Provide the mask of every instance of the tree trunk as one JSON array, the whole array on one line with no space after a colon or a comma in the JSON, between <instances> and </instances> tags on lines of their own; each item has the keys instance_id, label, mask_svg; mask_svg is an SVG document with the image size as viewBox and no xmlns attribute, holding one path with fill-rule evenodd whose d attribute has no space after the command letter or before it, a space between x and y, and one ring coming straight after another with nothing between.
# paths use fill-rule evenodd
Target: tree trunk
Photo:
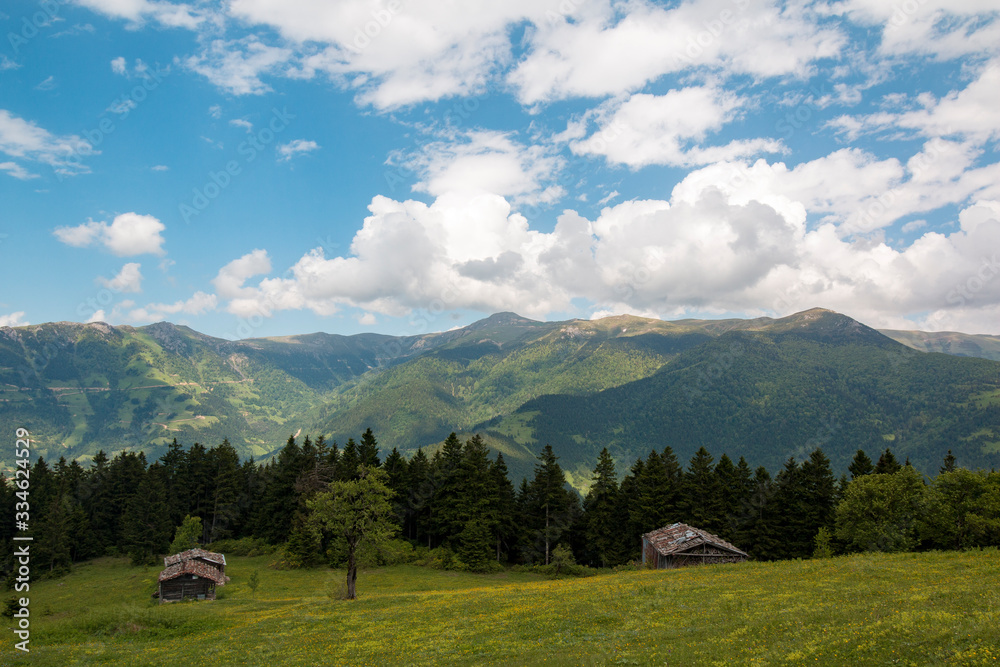
<instances>
[{"instance_id":1,"label":"tree trunk","mask_svg":"<svg viewBox=\"0 0 1000 667\"><path fill-rule=\"evenodd\" d=\"M547 504L545 505L546 517L545 544L545 564L548 565L549 563L550 532L549 531L549 505Z\"/></svg>"},{"instance_id":2,"label":"tree trunk","mask_svg":"<svg viewBox=\"0 0 1000 667\"><path fill-rule=\"evenodd\" d=\"M349 550L348 559L347 586L347 599L352 600L356 599L356 581L357 575L356 552L356 540L348 540L348 546Z\"/></svg>"}]
</instances>

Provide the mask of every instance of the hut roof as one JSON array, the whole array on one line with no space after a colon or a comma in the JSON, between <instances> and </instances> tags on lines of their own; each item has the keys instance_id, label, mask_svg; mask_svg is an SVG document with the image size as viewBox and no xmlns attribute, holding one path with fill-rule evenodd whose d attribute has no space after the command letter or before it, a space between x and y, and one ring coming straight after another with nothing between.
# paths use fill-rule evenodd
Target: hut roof
<instances>
[{"instance_id":1,"label":"hut roof","mask_svg":"<svg viewBox=\"0 0 1000 667\"><path fill-rule=\"evenodd\" d=\"M203 561L194 559L188 559L169 566L160 573L159 580L161 582L173 579L184 574L193 574L200 577L211 580L218 585L224 585L230 579L223 574L216 568Z\"/></svg>"},{"instance_id":2,"label":"hut roof","mask_svg":"<svg viewBox=\"0 0 1000 667\"><path fill-rule=\"evenodd\" d=\"M643 535L659 553L666 556L680 553L701 545L705 544L746 556L747 554L728 542L708 532L680 523L676 523L669 526L647 533Z\"/></svg>"},{"instance_id":3,"label":"hut roof","mask_svg":"<svg viewBox=\"0 0 1000 667\"><path fill-rule=\"evenodd\" d=\"M226 566L225 555L197 548L172 555L164 558L164 564L168 568L181 562L194 559L200 559Z\"/></svg>"}]
</instances>

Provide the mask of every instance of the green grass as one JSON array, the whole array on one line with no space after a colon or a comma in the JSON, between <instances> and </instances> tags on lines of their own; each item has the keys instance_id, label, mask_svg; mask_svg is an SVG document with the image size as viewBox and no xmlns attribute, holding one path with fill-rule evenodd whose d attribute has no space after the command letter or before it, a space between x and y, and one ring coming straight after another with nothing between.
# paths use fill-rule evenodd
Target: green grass
<instances>
[{"instance_id":1,"label":"green grass","mask_svg":"<svg viewBox=\"0 0 1000 667\"><path fill-rule=\"evenodd\" d=\"M230 558L227 571L232 578L218 601L157 606L150 599L158 569L131 568L121 560L104 559L79 567L67 578L31 585L32 653L17 656L9 636L0 655L0 664L69 665L202 665L609 664L812 664L995 665L1000 655L1000 553L993 551L854 556L826 560L716 566L670 571L638 571L551 582L528 572L478 576L401 565L360 574L358 601L336 600L344 573L330 570L278 571L266 569L267 558ZM245 582L259 568L261 584L254 600Z\"/></svg>"}]
</instances>

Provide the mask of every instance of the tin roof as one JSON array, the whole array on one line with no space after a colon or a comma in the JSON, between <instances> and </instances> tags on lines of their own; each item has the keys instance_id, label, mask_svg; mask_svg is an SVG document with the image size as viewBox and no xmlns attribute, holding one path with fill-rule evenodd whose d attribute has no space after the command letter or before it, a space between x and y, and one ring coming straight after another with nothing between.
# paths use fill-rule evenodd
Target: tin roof
<instances>
[{"instance_id":1,"label":"tin roof","mask_svg":"<svg viewBox=\"0 0 1000 667\"><path fill-rule=\"evenodd\" d=\"M159 580L161 582L173 579L184 574L192 574L202 578L211 580L218 585L224 585L230 579L213 566L203 561L195 559L189 559L169 566L160 573Z\"/></svg>"},{"instance_id":2,"label":"tin roof","mask_svg":"<svg viewBox=\"0 0 1000 667\"><path fill-rule=\"evenodd\" d=\"M708 532L680 523L676 523L668 526L642 535L661 555L670 555L680 553L701 545L705 544L746 556L747 554L730 543Z\"/></svg>"},{"instance_id":3,"label":"tin roof","mask_svg":"<svg viewBox=\"0 0 1000 667\"><path fill-rule=\"evenodd\" d=\"M195 548L173 555L164 558L164 564L168 567L187 560L196 559L201 559L225 566L226 562L224 555L199 548Z\"/></svg>"}]
</instances>

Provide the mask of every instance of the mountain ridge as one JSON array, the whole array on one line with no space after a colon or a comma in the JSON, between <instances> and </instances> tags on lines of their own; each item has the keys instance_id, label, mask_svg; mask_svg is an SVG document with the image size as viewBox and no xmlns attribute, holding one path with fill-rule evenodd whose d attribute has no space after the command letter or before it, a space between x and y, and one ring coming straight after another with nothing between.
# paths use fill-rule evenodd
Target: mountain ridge
<instances>
[{"instance_id":1,"label":"mountain ridge","mask_svg":"<svg viewBox=\"0 0 1000 667\"><path fill-rule=\"evenodd\" d=\"M512 471L529 474L542 439L558 443L570 471L581 480L588 476L583 454L592 448L587 432L572 433L573 418L564 418L562 431L532 414L531 406L582 405L606 425L626 427L634 415L655 415L664 424L675 418L652 405L669 405L680 385L668 381L673 374L714 398L690 418L708 433L715 427L703 415L731 403L734 395L753 402L781 396L792 416L757 411L741 403L736 414L778 422L798 419L792 389L809 398L808 372L846 377L870 372L837 351L851 349L871 364L896 368L924 355L847 316L816 307L781 318L666 321L629 315L541 322L505 311L453 330L408 336L362 333L345 336L320 332L229 341L164 321L141 327L65 322L0 328L0 412L7 421L30 426L43 456L88 459L98 450L140 449L156 457L175 436L187 446L195 441L211 444L227 436L243 456L267 457L293 433L324 435L342 442L371 426L384 446L410 452L439 443L450 431L483 432L494 448L509 454ZM667 393L643 409L605 410L607 397L655 391ZM750 352L755 367L734 378L726 396L727 350L734 345ZM990 402L992 387L982 383L980 367L956 362L924 360L928 368L938 364L959 379L966 373ZM622 439L610 432L601 437L618 447L622 463L639 454L634 436ZM842 384L823 385L828 398L863 412L867 409L842 391ZM771 373L771 391L754 393L748 382ZM919 413L933 419L958 419L959 412L942 409ZM813 368L803 368L786 352L795 348L814 362ZM989 446L992 430L981 437L962 431L981 448ZM918 384L913 391L923 396L928 390Z\"/></svg>"}]
</instances>

